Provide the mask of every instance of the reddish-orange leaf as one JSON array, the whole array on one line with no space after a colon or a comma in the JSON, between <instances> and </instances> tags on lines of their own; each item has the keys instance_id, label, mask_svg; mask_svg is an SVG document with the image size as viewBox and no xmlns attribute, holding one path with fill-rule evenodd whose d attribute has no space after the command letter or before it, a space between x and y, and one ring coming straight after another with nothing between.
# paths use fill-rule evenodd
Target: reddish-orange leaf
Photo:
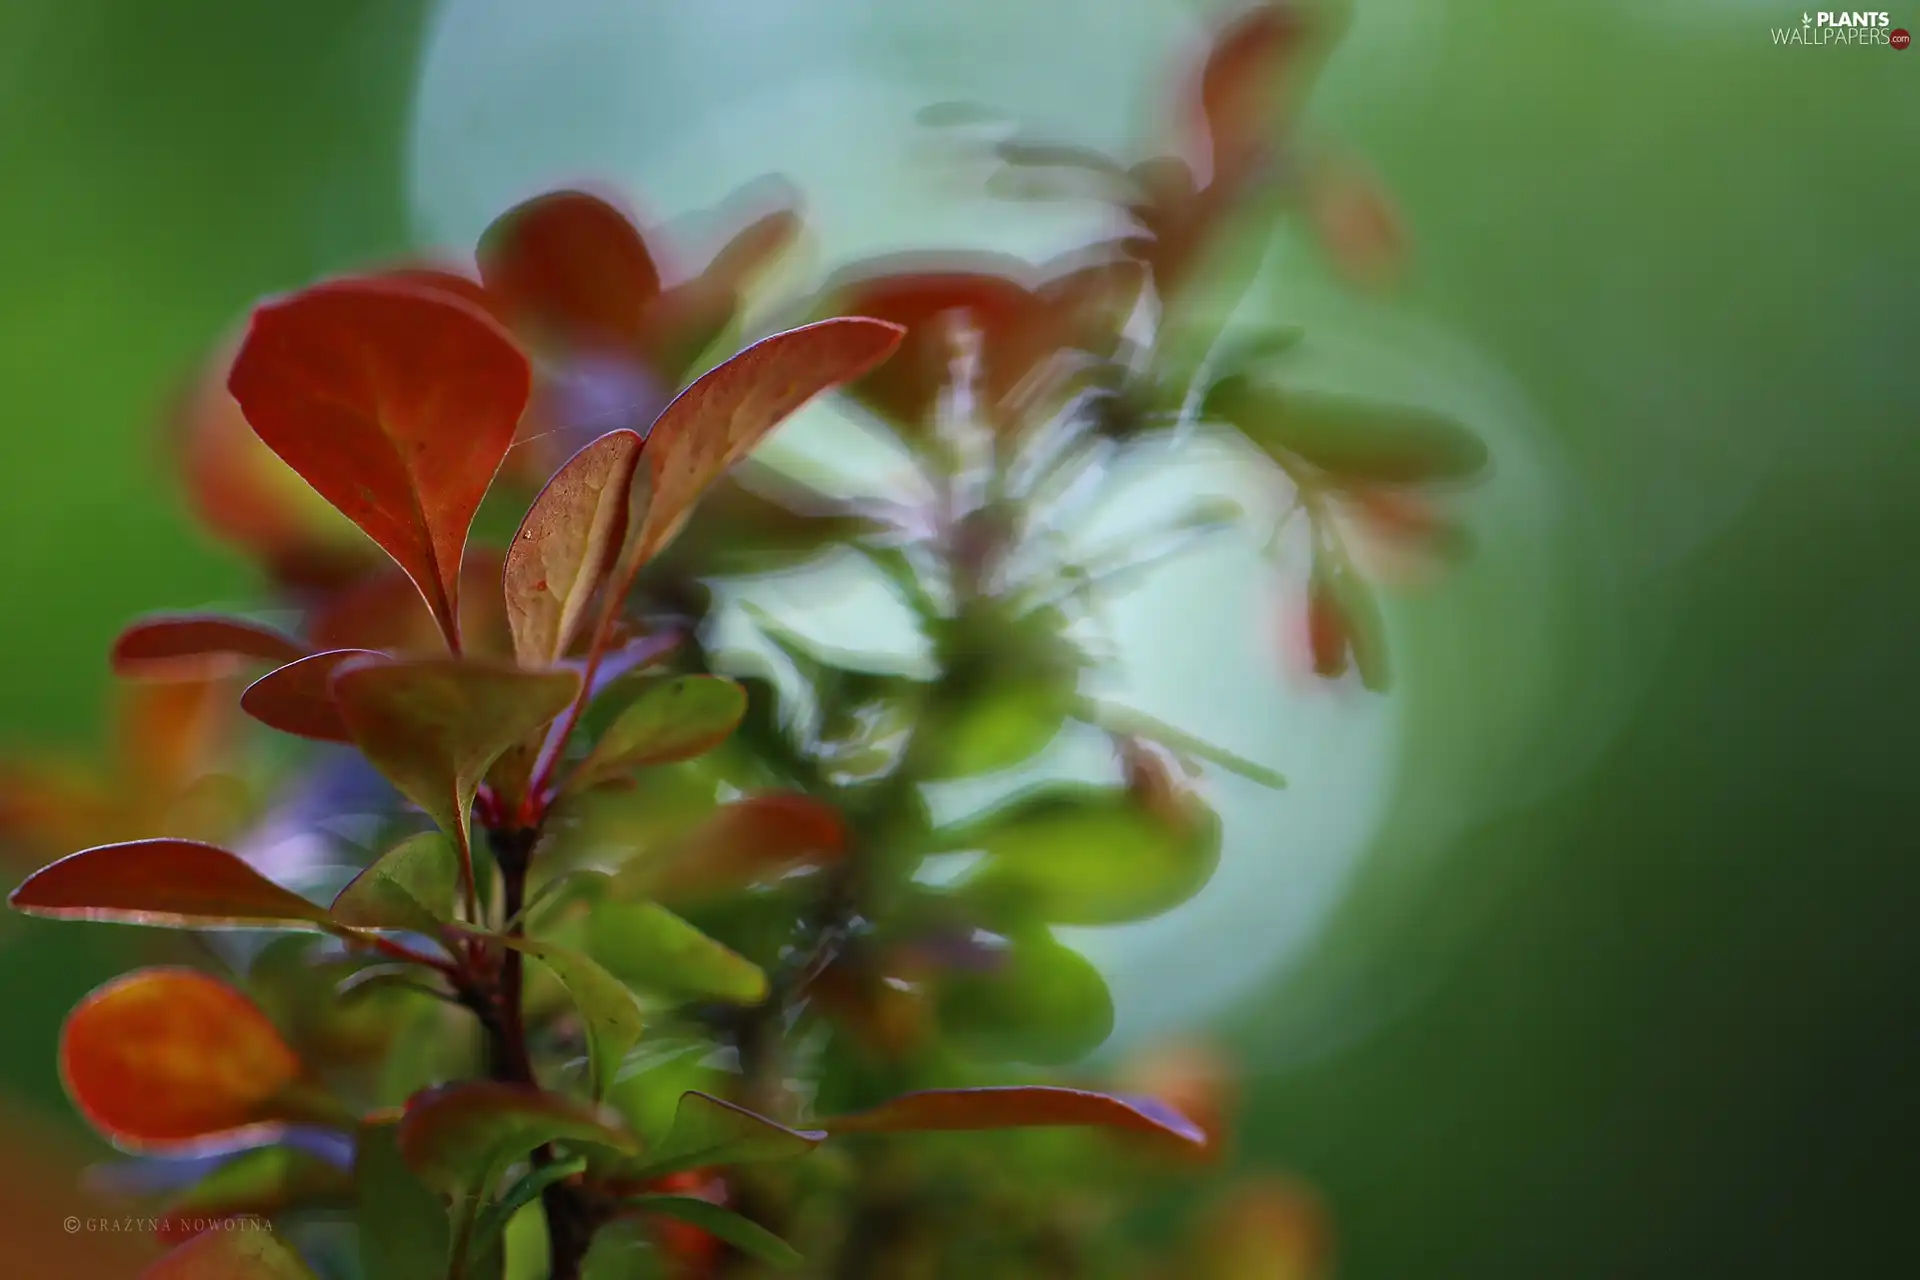
<instances>
[{"instance_id":1,"label":"reddish-orange leaf","mask_svg":"<svg viewBox=\"0 0 1920 1280\"><path fill-rule=\"evenodd\" d=\"M815 396L866 374L894 351L904 332L899 326L865 318L848 317L819 322L764 338L705 374L680 394L653 424L645 452L646 507L637 529L630 531L614 580L614 600L624 595L638 568L666 545L684 524L702 492L730 467L745 457L768 433Z\"/></svg>"},{"instance_id":2,"label":"reddish-orange leaf","mask_svg":"<svg viewBox=\"0 0 1920 1280\"><path fill-rule=\"evenodd\" d=\"M1306 624L1312 668L1315 674L1327 678L1337 678L1346 672L1349 662L1351 635L1345 613L1337 594L1317 573L1309 583L1307 597Z\"/></svg>"},{"instance_id":3,"label":"reddish-orange leaf","mask_svg":"<svg viewBox=\"0 0 1920 1280\"><path fill-rule=\"evenodd\" d=\"M313 1280L314 1274L300 1258L272 1232L264 1219L241 1216L193 1237L143 1272L139 1280Z\"/></svg>"},{"instance_id":4,"label":"reddish-orange leaf","mask_svg":"<svg viewBox=\"0 0 1920 1280\"><path fill-rule=\"evenodd\" d=\"M177 671L185 667L222 666L221 660L250 659L276 664L292 662L311 652L302 642L277 630L250 621L213 615L159 615L136 621L120 633L111 650L112 670L123 676Z\"/></svg>"},{"instance_id":5,"label":"reddish-orange leaf","mask_svg":"<svg viewBox=\"0 0 1920 1280\"><path fill-rule=\"evenodd\" d=\"M117 1142L130 1147L177 1147L270 1120L268 1104L299 1075L300 1062L264 1013L238 991L210 977L185 969L148 969L121 976L92 992L68 1016L61 1035L59 1066L68 1094L92 1126Z\"/></svg>"},{"instance_id":6,"label":"reddish-orange leaf","mask_svg":"<svg viewBox=\"0 0 1920 1280\"><path fill-rule=\"evenodd\" d=\"M391 281L397 284L450 295L500 319L497 302L480 282L451 268L417 263L391 268L378 274L377 278Z\"/></svg>"},{"instance_id":7,"label":"reddish-orange leaf","mask_svg":"<svg viewBox=\"0 0 1920 1280\"><path fill-rule=\"evenodd\" d=\"M445 635L455 635L460 565L469 526L511 443L530 392L531 368L504 330L487 315L448 293L375 279L327 283L258 308L228 383L259 438L393 557L415 581Z\"/></svg>"},{"instance_id":8,"label":"reddish-orange leaf","mask_svg":"<svg viewBox=\"0 0 1920 1280\"><path fill-rule=\"evenodd\" d=\"M485 287L516 327L525 326L544 342L570 348L634 351L640 339L642 312L660 290L660 275L636 226L624 212L604 199L579 191L554 191L523 203L503 214L483 233L476 253Z\"/></svg>"},{"instance_id":9,"label":"reddish-orange leaf","mask_svg":"<svg viewBox=\"0 0 1920 1280\"><path fill-rule=\"evenodd\" d=\"M1334 1273L1335 1252L1332 1226L1324 1203L1309 1187L1284 1177L1266 1175L1239 1184L1205 1211L1190 1235L1191 1243L1180 1258L1181 1274L1199 1280L1325 1280Z\"/></svg>"},{"instance_id":10,"label":"reddish-orange leaf","mask_svg":"<svg viewBox=\"0 0 1920 1280\"><path fill-rule=\"evenodd\" d=\"M355 743L372 763L467 850L471 806L479 784L496 758L555 719L579 692L581 675L569 670L532 672L495 661L444 659L366 660L344 664L332 677L332 694Z\"/></svg>"},{"instance_id":11,"label":"reddish-orange leaf","mask_svg":"<svg viewBox=\"0 0 1920 1280\"><path fill-rule=\"evenodd\" d=\"M1315 232L1338 270L1353 282L1372 287L1385 287L1397 282L1407 259L1407 235L1399 213L1382 184L1362 163L1350 157L1338 156L1325 159L1308 176L1307 206Z\"/></svg>"},{"instance_id":12,"label":"reddish-orange leaf","mask_svg":"<svg viewBox=\"0 0 1920 1280\"><path fill-rule=\"evenodd\" d=\"M1076 1089L1041 1086L1012 1086L971 1089L931 1090L900 1095L868 1111L818 1122L828 1133L981 1130L1035 1127L1103 1127L1177 1137L1196 1146L1206 1143L1204 1131L1169 1106L1151 1099L1127 1098Z\"/></svg>"},{"instance_id":13,"label":"reddish-orange leaf","mask_svg":"<svg viewBox=\"0 0 1920 1280\"><path fill-rule=\"evenodd\" d=\"M1278 112L1292 86L1286 73L1306 34L1307 21L1291 4L1263 3L1219 32L1201 73L1198 97L1202 125L1207 134L1215 181L1239 178L1257 161L1282 123Z\"/></svg>"},{"instance_id":14,"label":"reddish-orange leaf","mask_svg":"<svg viewBox=\"0 0 1920 1280\"><path fill-rule=\"evenodd\" d=\"M350 742L352 737L331 694L331 678L336 669L349 660L378 659L385 655L362 649L338 649L316 653L275 670L251 684L240 696L242 710L267 726L293 735L319 741Z\"/></svg>"},{"instance_id":15,"label":"reddish-orange leaf","mask_svg":"<svg viewBox=\"0 0 1920 1280\"><path fill-rule=\"evenodd\" d=\"M770 793L748 797L720 807L657 862L639 858L627 864L620 874L621 881L644 885L647 891L663 899L683 898L772 880L800 866L832 863L844 854L846 835L844 820L835 808L800 793Z\"/></svg>"},{"instance_id":16,"label":"reddish-orange leaf","mask_svg":"<svg viewBox=\"0 0 1920 1280\"><path fill-rule=\"evenodd\" d=\"M400 654L433 655L445 653L446 644L431 614L423 608L419 592L405 572L388 565L327 597L305 628L312 644L319 649L359 648ZM499 586L505 557L493 547L469 547L462 565L459 612L463 652L504 656L512 650Z\"/></svg>"},{"instance_id":17,"label":"reddish-orange leaf","mask_svg":"<svg viewBox=\"0 0 1920 1280\"><path fill-rule=\"evenodd\" d=\"M68 855L33 874L9 895L11 906L29 915L162 926L200 928L326 926L331 922L326 909L269 880L241 858L216 846L180 839L148 839L96 847Z\"/></svg>"},{"instance_id":18,"label":"reddish-orange leaf","mask_svg":"<svg viewBox=\"0 0 1920 1280\"><path fill-rule=\"evenodd\" d=\"M592 597L611 566L625 535L633 476L641 458L642 437L633 431L617 429L588 444L555 474L531 507L508 552L504 570L505 601L517 658L525 666L549 666L565 656Z\"/></svg>"},{"instance_id":19,"label":"reddish-orange leaf","mask_svg":"<svg viewBox=\"0 0 1920 1280\"><path fill-rule=\"evenodd\" d=\"M997 403L1025 374L1001 340L1035 312L1035 296L1019 278L1031 271L1022 261L997 256L980 262L981 269L902 270L899 263L883 264L883 273L847 280L833 290L837 306L846 313L873 317L900 325L906 331L897 354L859 380L851 393L896 427L916 435L930 429L943 390L951 384L958 346L956 326L966 326L982 336L979 380L990 402Z\"/></svg>"}]
</instances>

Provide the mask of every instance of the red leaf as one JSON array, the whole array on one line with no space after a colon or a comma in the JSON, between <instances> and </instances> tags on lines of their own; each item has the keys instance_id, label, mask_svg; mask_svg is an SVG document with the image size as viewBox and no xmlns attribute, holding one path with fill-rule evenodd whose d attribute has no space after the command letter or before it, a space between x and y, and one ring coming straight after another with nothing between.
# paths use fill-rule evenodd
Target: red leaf
<instances>
[{"instance_id":1,"label":"red leaf","mask_svg":"<svg viewBox=\"0 0 1920 1280\"><path fill-rule=\"evenodd\" d=\"M537 498L515 536L504 566L505 601L516 655L524 666L550 666L565 656L590 601L618 553L626 531L633 478L641 457L642 437L631 430L611 431L584 448L556 473Z\"/></svg>"},{"instance_id":2,"label":"red leaf","mask_svg":"<svg viewBox=\"0 0 1920 1280\"><path fill-rule=\"evenodd\" d=\"M1282 124L1278 110L1290 88L1289 64L1297 55L1306 35L1306 20L1290 5L1271 3L1259 6L1224 28L1216 38L1201 74L1198 94L1200 122L1206 133L1215 181L1238 178L1266 151Z\"/></svg>"},{"instance_id":3,"label":"red leaf","mask_svg":"<svg viewBox=\"0 0 1920 1280\"><path fill-rule=\"evenodd\" d=\"M643 311L660 290L660 275L633 220L608 201L580 191L558 191L536 197L504 213L482 235L477 252L482 280L516 328L524 325L542 341L564 347L634 352L641 340Z\"/></svg>"},{"instance_id":4,"label":"red leaf","mask_svg":"<svg viewBox=\"0 0 1920 1280\"><path fill-rule=\"evenodd\" d=\"M1336 593L1320 575L1315 574L1308 586L1306 623L1313 673L1325 678L1337 678L1346 672L1349 662L1351 635L1346 616Z\"/></svg>"},{"instance_id":5,"label":"red leaf","mask_svg":"<svg viewBox=\"0 0 1920 1280\"><path fill-rule=\"evenodd\" d=\"M745 457L768 433L815 396L867 373L893 352L904 332L899 326L865 318L839 318L820 322L764 338L705 374L680 394L654 422L645 452L648 487L645 514L629 536L613 581L612 601L623 597L638 569L669 542L686 521L702 492L730 467Z\"/></svg>"},{"instance_id":6,"label":"red leaf","mask_svg":"<svg viewBox=\"0 0 1920 1280\"><path fill-rule=\"evenodd\" d=\"M257 309L228 384L259 437L394 558L415 582L450 642L456 633L459 569L469 526L512 441L530 392L530 368L509 337L491 318L449 294L372 279L324 284Z\"/></svg>"},{"instance_id":7,"label":"red leaf","mask_svg":"<svg viewBox=\"0 0 1920 1280\"><path fill-rule=\"evenodd\" d=\"M689 897L775 879L798 866L836 862L845 851L846 827L838 810L798 792L755 795L719 807L656 864L642 859L628 863L621 877L643 879L650 892L664 899Z\"/></svg>"},{"instance_id":8,"label":"red leaf","mask_svg":"<svg viewBox=\"0 0 1920 1280\"><path fill-rule=\"evenodd\" d=\"M185 969L147 969L118 977L87 996L67 1017L60 1040L60 1072L69 1095L94 1128L123 1145L150 1148L179 1147L271 1120L268 1104L299 1075L299 1061L268 1018L237 990L204 975Z\"/></svg>"},{"instance_id":9,"label":"red leaf","mask_svg":"<svg viewBox=\"0 0 1920 1280\"><path fill-rule=\"evenodd\" d=\"M368 650L351 648L321 651L269 673L250 685L242 694L239 703L245 712L269 727L303 738L333 742L351 742L351 735L331 694L331 679L335 671L348 660L381 658L385 656Z\"/></svg>"},{"instance_id":10,"label":"red leaf","mask_svg":"<svg viewBox=\"0 0 1920 1280\"><path fill-rule=\"evenodd\" d=\"M1205 1145L1205 1132L1170 1107L1150 1099L1126 1098L1075 1089L1040 1086L1014 1086L971 1089L933 1090L900 1095L868 1111L819 1122L830 1133L869 1132L918 1132L1045 1127L1103 1127L1177 1137L1193 1145Z\"/></svg>"},{"instance_id":11,"label":"red leaf","mask_svg":"<svg viewBox=\"0 0 1920 1280\"><path fill-rule=\"evenodd\" d=\"M321 604L306 628L311 643L319 649L359 648L401 654L434 655L445 653L446 644L433 616L422 607L420 594L404 571L387 564L378 571L332 594ZM459 617L463 649L466 653L505 655L512 652L499 585L505 557L492 547L470 547L461 565Z\"/></svg>"},{"instance_id":12,"label":"red leaf","mask_svg":"<svg viewBox=\"0 0 1920 1280\"><path fill-rule=\"evenodd\" d=\"M151 839L101 846L71 854L36 872L10 894L10 905L26 914L55 918L110 921L168 927L324 927L332 923L326 909L269 880L236 855L212 845L180 839Z\"/></svg>"},{"instance_id":13,"label":"red leaf","mask_svg":"<svg viewBox=\"0 0 1920 1280\"><path fill-rule=\"evenodd\" d=\"M162 615L145 618L128 626L116 639L110 652L113 672L122 676L150 673L157 669L170 673L187 666L197 669L205 664L192 661L198 659L252 659L277 664L295 661L310 652L302 642L272 628L244 620L211 615Z\"/></svg>"}]
</instances>

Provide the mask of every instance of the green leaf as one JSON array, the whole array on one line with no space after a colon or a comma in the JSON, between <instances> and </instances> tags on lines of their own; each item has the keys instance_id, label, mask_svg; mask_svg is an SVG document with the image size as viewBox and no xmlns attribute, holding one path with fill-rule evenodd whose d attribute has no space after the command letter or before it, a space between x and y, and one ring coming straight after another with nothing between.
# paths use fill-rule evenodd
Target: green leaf
<instances>
[{"instance_id":1,"label":"green leaf","mask_svg":"<svg viewBox=\"0 0 1920 1280\"><path fill-rule=\"evenodd\" d=\"M1011 938L996 967L984 972L947 973L934 988L936 1017L942 1033L961 1051L978 1059L1056 1065L1077 1061L1103 1044L1115 1025L1112 997L1099 970L1081 954L1061 944L1044 930L1025 930Z\"/></svg>"},{"instance_id":2,"label":"green leaf","mask_svg":"<svg viewBox=\"0 0 1920 1280\"><path fill-rule=\"evenodd\" d=\"M399 1150L407 1164L427 1185L452 1195L478 1184L495 1170L548 1142L579 1144L627 1155L637 1154L638 1141L602 1109L538 1089L490 1081L470 1081L427 1091L410 1100L399 1129Z\"/></svg>"},{"instance_id":3,"label":"green leaf","mask_svg":"<svg viewBox=\"0 0 1920 1280\"><path fill-rule=\"evenodd\" d=\"M391 1122L363 1124L357 1135L354 1173L358 1191L357 1221L361 1264L366 1280L420 1280L445 1274L450 1250L450 1229L447 1209L441 1198L410 1169L399 1151L399 1124Z\"/></svg>"},{"instance_id":4,"label":"green leaf","mask_svg":"<svg viewBox=\"0 0 1920 1280\"><path fill-rule=\"evenodd\" d=\"M1065 635L1067 620L1056 608L1042 608L1016 614L997 604L983 606L930 626L930 636L946 673L929 700L915 743L916 770L927 780L947 780L975 776L1018 766L1046 748L1058 735L1076 706L1083 656Z\"/></svg>"},{"instance_id":5,"label":"green leaf","mask_svg":"<svg viewBox=\"0 0 1920 1280\"><path fill-rule=\"evenodd\" d=\"M314 1280L314 1272L262 1222L255 1221L244 1228L236 1224L201 1233L178 1247L143 1272L140 1280Z\"/></svg>"},{"instance_id":6,"label":"green leaf","mask_svg":"<svg viewBox=\"0 0 1920 1280\"><path fill-rule=\"evenodd\" d=\"M768 979L760 967L710 937L690 923L656 903L609 900L598 903L588 915L586 949L621 980L636 987L680 996L709 998L750 1006L764 1001L769 993Z\"/></svg>"},{"instance_id":7,"label":"green leaf","mask_svg":"<svg viewBox=\"0 0 1920 1280\"><path fill-rule=\"evenodd\" d=\"M331 689L346 726L365 756L408 798L423 808L463 851L469 849L470 811L475 793L490 766L506 750L535 733L563 712L579 691L580 675L569 670L534 672L495 662L448 657L347 663L333 675Z\"/></svg>"},{"instance_id":8,"label":"green leaf","mask_svg":"<svg viewBox=\"0 0 1920 1280\"><path fill-rule=\"evenodd\" d=\"M538 1199L546 1188L583 1171L589 1162L583 1157L574 1157L531 1169L514 1183L498 1200L481 1211L474 1224L469 1247L474 1254L483 1255L504 1235L508 1224L518 1212Z\"/></svg>"},{"instance_id":9,"label":"green leaf","mask_svg":"<svg viewBox=\"0 0 1920 1280\"><path fill-rule=\"evenodd\" d=\"M27 915L187 928L332 927L328 910L271 881L234 853L193 840L151 839L95 847L69 855L37 871L10 894L10 905Z\"/></svg>"},{"instance_id":10,"label":"green leaf","mask_svg":"<svg viewBox=\"0 0 1920 1280\"><path fill-rule=\"evenodd\" d=\"M240 1214L270 1216L288 1208L351 1203L354 1180L336 1165L317 1156L289 1146L265 1146L241 1152L165 1202L164 1213L178 1217L221 1217Z\"/></svg>"},{"instance_id":11,"label":"green leaf","mask_svg":"<svg viewBox=\"0 0 1920 1280\"><path fill-rule=\"evenodd\" d=\"M1287 784L1285 776L1265 766L1198 738L1142 712L1083 698L1076 713L1084 722L1110 734L1142 738L1167 748L1182 757L1201 760L1274 790L1284 789Z\"/></svg>"},{"instance_id":12,"label":"green leaf","mask_svg":"<svg viewBox=\"0 0 1920 1280\"><path fill-rule=\"evenodd\" d=\"M731 680L714 676L683 676L661 681L645 688L609 726L568 784L575 791L634 769L690 759L713 749L734 732L747 708L746 690Z\"/></svg>"},{"instance_id":13,"label":"green leaf","mask_svg":"<svg viewBox=\"0 0 1920 1280\"><path fill-rule=\"evenodd\" d=\"M521 936L488 935L482 935L541 960L572 995L585 1024L589 1046L590 1090L595 1099L603 1097L628 1050L639 1040L643 1029L641 1014L632 992L600 963L586 955L548 941Z\"/></svg>"},{"instance_id":14,"label":"green leaf","mask_svg":"<svg viewBox=\"0 0 1920 1280\"><path fill-rule=\"evenodd\" d=\"M1186 901L1207 882L1218 863L1221 829L1216 815L1195 805L1191 824L1175 823L1150 812L1125 791L1079 784L1058 784L1036 789L979 818L935 835L936 850L980 852L985 855L955 890L982 907L990 917L1009 910L1053 923L1084 925L1126 923L1156 916Z\"/></svg>"},{"instance_id":15,"label":"green leaf","mask_svg":"<svg viewBox=\"0 0 1920 1280\"><path fill-rule=\"evenodd\" d=\"M1102 1127L1176 1137L1199 1147L1206 1144L1205 1132L1176 1110L1154 1100L1049 1086L1013 1086L970 1089L931 1090L901 1095L867 1111L820 1122L829 1133L886 1132L921 1132L1066 1127Z\"/></svg>"},{"instance_id":16,"label":"green leaf","mask_svg":"<svg viewBox=\"0 0 1920 1280\"><path fill-rule=\"evenodd\" d=\"M453 915L458 876L458 856L451 842L440 832L426 832L410 837L382 855L344 887L332 905L333 916L343 924L364 928L402 930L434 936Z\"/></svg>"},{"instance_id":17,"label":"green leaf","mask_svg":"<svg viewBox=\"0 0 1920 1280\"><path fill-rule=\"evenodd\" d=\"M1468 479L1482 471L1488 459L1484 442L1449 418L1423 409L1370 402L1316 392L1283 390L1236 375L1221 379L1208 392L1203 406L1207 418L1228 422L1284 466L1296 458L1339 480L1393 483Z\"/></svg>"},{"instance_id":18,"label":"green leaf","mask_svg":"<svg viewBox=\"0 0 1920 1280\"><path fill-rule=\"evenodd\" d=\"M794 1158L808 1153L828 1136L823 1132L795 1130L752 1111L700 1092L684 1093L667 1136L645 1159L622 1171L622 1177L644 1182L687 1170Z\"/></svg>"},{"instance_id":19,"label":"green leaf","mask_svg":"<svg viewBox=\"0 0 1920 1280\"><path fill-rule=\"evenodd\" d=\"M728 1243L751 1257L780 1269L792 1269L804 1263L803 1257L787 1243L755 1222L718 1204L694 1197L658 1194L648 1194L621 1200L623 1208L645 1214L668 1217L691 1224Z\"/></svg>"}]
</instances>

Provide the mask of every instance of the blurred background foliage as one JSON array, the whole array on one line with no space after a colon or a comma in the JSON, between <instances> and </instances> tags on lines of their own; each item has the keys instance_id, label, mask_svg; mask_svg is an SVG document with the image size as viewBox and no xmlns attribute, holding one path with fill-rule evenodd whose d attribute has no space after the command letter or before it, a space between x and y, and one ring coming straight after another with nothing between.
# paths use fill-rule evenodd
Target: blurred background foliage
<instances>
[{"instance_id":1,"label":"blurred background foliage","mask_svg":"<svg viewBox=\"0 0 1920 1280\"><path fill-rule=\"evenodd\" d=\"M1394 298L1355 300L1287 240L1266 257L1250 307L1307 327L1324 380L1447 408L1488 435L1499 472L1474 513L1481 556L1461 575L1392 608L1401 681L1390 699L1356 703L1290 684L1251 545L1184 560L1115 610L1142 704L1289 773L1286 794L1219 793L1230 836L1221 874L1195 904L1092 953L1112 973L1125 1043L1212 1025L1243 1054L1249 1073L1240 1162L1293 1169L1321 1190L1337 1218L1344 1276L1883 1275L1913 1266L1912 974L1920 953L1911 821L1913 573L1920 453L1911 383L1920 309L1907 258L1920 213L1920 53L1774 48L1767 31L1798 16L1747 0L1357 0L1310 117L1351 141L1392 186L1415 238L1415 271ZM1139 134L1165 97L1168 54L1198 15L1175 0L898 6L843 0L819 4L338 0L330 4L0 2L0 311L4 557L14 604L0 702L7 751L102 748L108 640L130 613L245 598L243 568L196 536L162 467L155 416L206 347L256 296L419 244L461 244L503 205L555 180L609 179L662 219L699 209L765 171L794 180L814 217L818 260L930 242L1044 253L1058 211L993 205L958 187L913 111L955 97L983 102L1050 136L1112 148ZM0 984L10 1013L0 1084L65 1124L50 1046L63 1011L131 954L124 931L50 928L0 921ZM835 453L831 422L780 444L798 458ZM857 601L822 624L859 630Z\"/></svg>"}]
</instances>

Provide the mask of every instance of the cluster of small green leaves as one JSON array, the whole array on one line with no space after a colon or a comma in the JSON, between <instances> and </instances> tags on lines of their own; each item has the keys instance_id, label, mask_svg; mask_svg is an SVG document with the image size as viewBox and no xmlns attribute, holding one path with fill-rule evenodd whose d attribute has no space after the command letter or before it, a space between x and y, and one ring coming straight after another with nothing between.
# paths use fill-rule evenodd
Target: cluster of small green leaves
<instances>
[{"instance_id":1,"label":"cluster of small green leaves","mask_svg":"<svg viewBox=\"0 0 1920 1280\"><path fill-rule=\"evenodd\" d=\"M1052 536L1080 491L1205 424L1230 424L1280 466L1314 530L1304 627L1315 671L1384 683L1377 615L1344 540L1355 524L1423 548L1450 541L1428 491L1481 468L1475 438L1428 414L1285 391L1262 372L1292 335L1171 336L1201 260L1240 212L1295 190L1279 120L1306 35L1290 8L1266 5L1219 35L1192 95L1205 142L1193 159L1120 163L1025 142L1002 149L1015 168L1075 167L1100 177L1131 229L1060 264L895 260L844 271L802 307L811 321L743 346L748 292L799 228L788 208L755 217L701 270L670 285L649 239L615 203L577 190L542 195L497 219L466 268L413 265L325 283L264 304L182 415L181 458L195 506L211 529L259 558L301 617L289 630L234 616L168 615L135 622L114 645L114 669L158 707L203 707L235 692L244 715L274 731L356 753L392 786L381 853L326 903L273 881L209 833L244 830L243 805L181 804L204 741L133 735L142 788L69 787L74 803L6 810L13 829L108 835L29 876L11 902L28 914L201 930L274 930L237 987L175 965L141 970L96 990L68 1019L60 1059L72 1099L100 1132L134 1153L227 1152L210 1174L167 1193L175 1219L353 1210L359 1270L370 1280L500 1276L533 1232L555 1279L806 1265L851 1280L966 1259L997 1274L1106 1274L1100 1217L1070 1193L1139 1172L1059 1130L1105 1129L1151 1158L1219 1136L1187 1098L1020 1082L1078 1060L1108 1037L1113 1009L1103 979L1055 930L1140 920L1179 906L1207 883L1219 855L1220 821L1186 781L1208 763L1277 786L1271 772L1134 712L1090 700L1076 624L1111 566L1062 562ZM711 650L714 578L798 567L848 547L891 584L927 640L932 673L911 678L756 617L785 672L741 669ZM836 501L745 460L773 428L828 391L884 425L916 461L917 492L882 504ZM923 787L1025 765L1076 722L1113 739L1116 779L1024 790L961 822L935 822ZM163 1274L303 1275L305 1264L259 1231L189 1239ZM467 543L499 503L538 486L502 555ZM909 1152L861 1134L1038 1129L990 1141L921 1138ZM1336 255L1379 243L1333 216ZM1208 1280L1264 1274L1234 1253ZM1373 208L1347 188L1315 207ZM1206 503L1177 532L1225 523ZM127 840L142 821L180 834Z\"/></svg>"}]
</instances>

